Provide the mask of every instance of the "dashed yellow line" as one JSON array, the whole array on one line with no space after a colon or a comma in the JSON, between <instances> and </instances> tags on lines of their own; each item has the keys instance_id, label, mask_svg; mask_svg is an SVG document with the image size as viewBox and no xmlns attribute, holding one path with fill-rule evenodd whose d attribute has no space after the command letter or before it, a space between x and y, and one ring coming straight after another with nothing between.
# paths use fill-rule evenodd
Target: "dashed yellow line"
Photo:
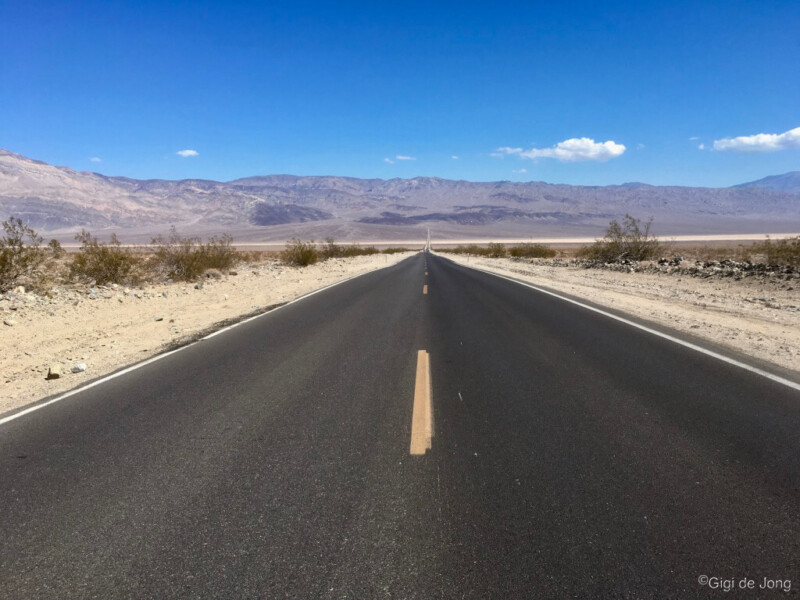
<instances>
[{"instance_id":1,"label":"dashed yellow line","mask_svg":"<svg viewBox=\"0 0 800 600\"><path fill-rule=\"evenodd\" d=\"M419 350L418 355L412 421L410 455L423 455L432 447L433 427L432 395L430 375L430 364L428 351Z\"/></svg>"},{"instance_id":2,"label":"dashed yellow line","mask_svg":"<svg viewBox=\"0 0 800 600\"><path fill-rule=\"evenodd\" d=\"M428 291L428 286L426 283L423 287L422 291L423 295L427 295Z\"/></svg>"}]
</instances>

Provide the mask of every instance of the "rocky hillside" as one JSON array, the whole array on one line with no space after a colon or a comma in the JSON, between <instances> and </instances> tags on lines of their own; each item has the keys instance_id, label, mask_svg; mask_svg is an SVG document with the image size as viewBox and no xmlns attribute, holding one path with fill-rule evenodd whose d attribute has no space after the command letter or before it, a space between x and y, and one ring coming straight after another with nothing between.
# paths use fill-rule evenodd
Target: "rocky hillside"
<instances>
[{"instance_id":1,"label":"rocky hillside","mask_svg":"<svg viewBox=\"0 0 800 600\"><path fill-rule=\"evenodd\" d=\"M755 187L760 188L770 189L800 194L800 171L793 171L786 174L770 176L751 182L741 184L734 187L747 188L751 188Z\"/></svg>"},{"instance_id":2,"label":"rocky hillside","mask_svg":"<svg viewBox=\"0 0 800 600\"><path fill-rule=\"evenodd\" d=\"M137 180L57 167L0 149L0 218L17 215L39 230L67 235L81 228L102 232L157 233L172 223L184 232L230 231L240 239L282 241L294 235L319 239L331 234L339 239L415 239L430 226L440 238L468 238L597 235L610 219L629 213L641 218L654 217L659 234L800 232L800 194L757 186L726 188L703 188L652 186L640 183L611 186L575 186L537 182L467 182L425 177L387 180L335 177L257 176L226 182L203 180Z\"/></svg>"}]
</instances>

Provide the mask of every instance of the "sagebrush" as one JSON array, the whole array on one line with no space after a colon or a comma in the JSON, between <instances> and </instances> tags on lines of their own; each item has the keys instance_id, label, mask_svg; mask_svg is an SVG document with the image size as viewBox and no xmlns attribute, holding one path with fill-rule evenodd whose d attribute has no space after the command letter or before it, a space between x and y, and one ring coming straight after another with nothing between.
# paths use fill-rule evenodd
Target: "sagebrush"
<instances>
[{"instance_id":1,"label":"sagebrush","mask_svg":"<svg viewBox=\"0 0 800 600\"><path fill-rule=\"evenodd\" d=\"M800 236L796 237L788 238L777 240L772 240L768 237L764 242L753 244L753 252L764 254L766 262L770 265L800 267Z\"/></svg>"},{"instance_id":2,"label":"sagebrush","mask_svg":"<svg viewBox=\"0 0 800 600\"><path fill-rule=\"evenodd\" d=\"M508 252L510 256L520 258L551 258L556 256L556 251L549 247L542 244L535 243L533 244L523 244L509 248Z\"/></svg>"},{"instance_id":3,"label":"sagebrush","mask_svg":"<svg viewBox=\"0 0 800 600\"><path fill-rule=\"evenodd\" d=\"M643 225L640 220L626 214L621 224L615 220L611 221L602 239L597 240L593 245L582 248L578 253L578 257L601 262L612 263L627 261L634 261L651 260L657 257L663 248L657 237L651 234L652 218Z\"/></svg>"},{"instance_id":4,"label":"sagebrush","mask_svg":"<svg viewBox=\"0 0 800 600\"><path fill-rule=\"evenodd\" d=\"M324 260L332 258L338 258L371 255L377 254L378 250L373 246L362 247L355 244L348 246L337 245L333 237L327 237L319 252L319 256Z\"/></svg>"},{"instance_id":5,"label":"sagebrush","mask_svg":"<svg viewBox=\"0 0 800 600\"><path fill-rule=\"evenodd\" d=\"M80 251L75 254L70 265L70 275L73 279L82 280L92 280L99 285L105 285L110 283L121 284L136 284L143 278L143 260L129 248L123 247L116 234L112 234L108 243L102 243L88 231L83 230L74 237L81 245Z\"/></svg>"},{"instance_id":6,"label":"sagebrush","mask_svg":"<svg viewBox=\"0 0 800 600\"><path fill-rule=\"evenodd\" d=\"M286 264L297 266L306 266L317 263L319 259L319 253L313 240L309 241L302 241L297 238L294 238L286 243L286 247L281 254L281 260Z\"/></svg>"},{"instance_id":7,"label":"sagebrush","mask_svg":"<svg viewBox=\"0 0 800 600\"><path fill-rule=\"evenodd\" d=\"M35 279L37 275L36 270L46 261L46 255L41 246L43 239L30 227L20 219L13 216L2 223L4 234L0 241L0 291L7 291L19 283L22 278Z\"/></svg>"},{"instance_id":8,"label":"sagebrush","mask_svg":"<svg viewBox=\"0 0 800 600\"><path fill-rule=\"evenodd\" d=\"M149 266L151 272L174 280L185 281L191 281L197 279L210 269L216 269L224 272L232 268L239 260L239 256L232 244L234 239L228 234L212 237L204 244L198 237L182 237L173 226L167 237L159 236L152 239L153 253Z\"/></svg>"}]
</instances>

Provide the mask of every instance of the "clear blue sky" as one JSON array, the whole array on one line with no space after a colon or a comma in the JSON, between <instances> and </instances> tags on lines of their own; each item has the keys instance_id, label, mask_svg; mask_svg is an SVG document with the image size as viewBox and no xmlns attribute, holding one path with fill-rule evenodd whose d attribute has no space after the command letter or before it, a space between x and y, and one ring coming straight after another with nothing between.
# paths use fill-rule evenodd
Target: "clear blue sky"
<instances>
[{"instance_id":1,"label":"clear blue sky","mask_svg":"<svg viewBox=\"0 0 800 600\"><path fill-rule=\"evenodd\" d=\"M684 185L729 185L800 168L800 113L800 5L799 1L519 2L158 2L0 1L0 147L54 164L136 178L205 178L225 180L257 174L280 173L390 178L422 175L471 180L531 180L598 185L631 181Z\"/></svg>"}]
</instances>

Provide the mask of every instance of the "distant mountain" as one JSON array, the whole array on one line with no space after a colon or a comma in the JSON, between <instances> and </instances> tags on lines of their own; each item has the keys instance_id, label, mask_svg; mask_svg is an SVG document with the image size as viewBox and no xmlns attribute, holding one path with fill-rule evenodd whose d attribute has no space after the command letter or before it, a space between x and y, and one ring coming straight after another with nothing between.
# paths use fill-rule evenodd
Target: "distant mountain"
<instances>
[{"instance_id":1,"label":"distant mountain","mask_svg":"<svg viewBox=\"0 0 800 600\"><path fill-rule=\"evenodd\" d=\"M755 187L782 191L794 193L800 193L800 171L794 171L779 175L770 176L754 181L741 184L733 187L742 188L750 188Z\"/></svg>"},{"instance_id":2,"label":"distant mountain","mask_svg":"<svg viewBox=\"0 0 800 600\"><path fill-rule=\"evenodd\" d=\"M39 230L67 240L83 227L101 235L117 231L125 240L138 241L163 232L172 224L183 234L232 233L238 241L284 241L294 236L317 240L331 235L339 240L395 240L424 239L427 227L440 239L467 239L590 236L600 235L611 219L618 219L628 213L643 219L653 216L655 231L660 235L726 233L800 232L800 195L752 185L729 188L694 188L630 183L613 186L576 186L538 182L474 182L426 177L386 180L328 176L304 177L285 175L255 176L228 182L205 180L139 180L57 167L0 149L0 219L16 215Z\"/></svg>"}]
</instances>

